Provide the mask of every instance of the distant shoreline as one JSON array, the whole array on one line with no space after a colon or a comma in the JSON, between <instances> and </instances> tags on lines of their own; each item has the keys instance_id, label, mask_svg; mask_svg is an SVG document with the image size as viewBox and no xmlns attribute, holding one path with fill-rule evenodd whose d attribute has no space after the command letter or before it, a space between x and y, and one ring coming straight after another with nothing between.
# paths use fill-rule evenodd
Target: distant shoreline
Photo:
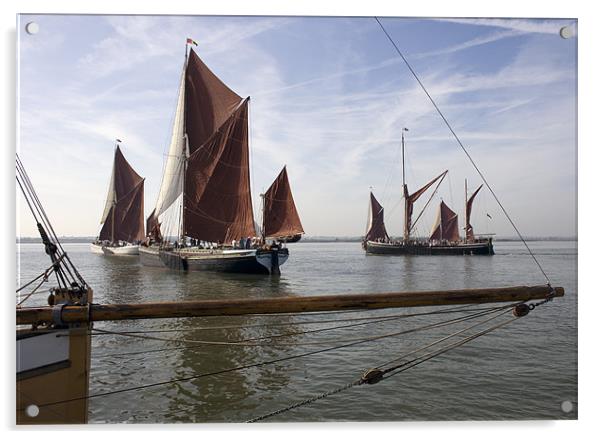
<instances>
[{"instance_id":1,"label":"distant shoreline","mask_svg":"<svg viewBox=\"0 0 602 439\"><path fill-rule=\"evenodd\" d=\"M300 242L319 243L348 242L361 242L362 237L344 237L322 236L310 236L308 237L303 237ZM526 237L525 240L530 242L537 241L564 241L569 242L574 241L578 241L578 237ZM67 236L65 237L59 237L60 243L90 243L94 241L96 237L75 237ZM37 237L22 237L16 239L16 243L41 243L41 238ZM494 238L494 242L520 242L520 239L516 237L501 237L497 238Z\"/></svg>"}]
</instances>

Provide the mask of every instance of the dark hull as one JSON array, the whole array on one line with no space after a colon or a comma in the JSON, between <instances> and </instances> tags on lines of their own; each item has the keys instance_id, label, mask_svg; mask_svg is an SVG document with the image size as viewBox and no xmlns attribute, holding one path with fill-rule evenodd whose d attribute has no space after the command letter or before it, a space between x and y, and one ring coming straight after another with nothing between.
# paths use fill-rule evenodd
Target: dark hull
<instances>
[{"instance_id":1,"label":"dark hull","mask_svg":"<svg viewBox=\"0 0 602 439\"><path fill-rule=\"evenodd\" d=\"M162 250L155 248L140 248L140 259L142 264L148 266L163 267L183 271L203 271L233 273L264 274L279 274L279 267L288 259L288 249L270 250L252 250L232 252L216 250L212 252L208 251L194 251Z\"/></svg>"},{"instance_id":2,"label":"dark hull","mask_svg":"<svg viewBox=\"0 0 602 439\"><path fill-rule=\"evenodd\" d=\"M364 247L367 254L396 255L494 255L493 243L489 239L488 241L468 244L462 243L454 245L434 245L406 243L381 243L369 241L365 243Z\"/></svg>"}]
</instances>

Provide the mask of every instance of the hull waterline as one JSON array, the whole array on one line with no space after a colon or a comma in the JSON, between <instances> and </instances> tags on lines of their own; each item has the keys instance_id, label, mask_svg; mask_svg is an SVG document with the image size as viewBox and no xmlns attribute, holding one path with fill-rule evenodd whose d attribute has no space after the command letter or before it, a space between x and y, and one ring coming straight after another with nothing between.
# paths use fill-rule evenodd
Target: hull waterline
<instances>
[{"instance_id":1,"label":"hull waterline","mask_svg":"<svg viewBox=\"0 0 602 439\"><path fill-rule=\"evenodd\" d=\"M116 246L100 245L92 242L91 247L91 252L97 254L101 254L109 256L135 256L139 254L139 245L133 245L129 244L124 246Z\"/></svg>"},{"instance_id":2,"label":"hull waterline","mask_svg":"<svg viewBox=\"0 0 602 439\"><path fill-rule=\"evenodd\" d=\"M261 249L229 250L216 249L212 250L198 249L181 249L163 250L156 246L148 247L140 246L140 259L142 264L146 266L163 267L183 271L199 271L258 274L279 274L281 265L285 263L288 258L288 248L265 250Z\"/></svg>"},{"instance_id":3,"label":"hull waterline","mask_svg":"<svg viewBox=\"0 0 602 439\"><path fill-rule=\"evenodd\" d=\"M392 255L494 255L493 243L489 240L485 242L471 243L461 243L453 245L430 245L427 243L422 244L406 243L384 243L369 241L365 242L365 250L367 254Z\"/></svg>"}]
</instances>

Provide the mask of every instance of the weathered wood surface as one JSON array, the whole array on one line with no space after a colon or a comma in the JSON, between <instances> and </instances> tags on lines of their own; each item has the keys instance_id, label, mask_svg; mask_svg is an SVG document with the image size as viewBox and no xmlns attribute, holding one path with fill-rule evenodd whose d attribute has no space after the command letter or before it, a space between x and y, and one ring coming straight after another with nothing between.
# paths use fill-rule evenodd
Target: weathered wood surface
<instances>
[{"instance_id":1,"label":"weathered wood surface","mask_svg":"<svg viewBox=\"0 0 602 439\"><path fill-rule=\"evenodd\" d=\"M309 297L291 297L260 299L232 299L174 302L154 302L134 304L110 304L106 305L92 304L90 308L79 306L64 306L62 313L62 320L67 323L87 321L97 321L185 317L291 313L344 310L457 305L521 301L543 299L549 296L551 291L548 285L436 291L325 295ZM52 307L47 307L17 308L17 324L30 324L52 321ZM564 287L554 287L554 297L564 296Z\"/></svg>"}]
</instances>

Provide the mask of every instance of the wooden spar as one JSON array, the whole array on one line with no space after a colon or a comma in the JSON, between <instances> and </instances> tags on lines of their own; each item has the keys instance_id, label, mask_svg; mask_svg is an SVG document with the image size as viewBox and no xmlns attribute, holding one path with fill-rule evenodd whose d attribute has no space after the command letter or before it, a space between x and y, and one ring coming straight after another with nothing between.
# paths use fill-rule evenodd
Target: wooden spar
<instances>
[{"instance_id":1,"label":"wooden spar","mask_svg":"<svg viewBox=\"0 0 602 439\"><path fill-rule=\"evenodd\" d=\"M61 319L64 323L95 321L212 316L291 313L361 309L376 309L427 306L438 306L523 301L548 298L552 292L548 285L543 286L527 286L418 292L398 292L363 294L348 294L305 297L291 297L260 299L236 299L170 302L155 302L135 304L112 304L106 305L92 304L88 307L75 305L62 307ZM17 324L32 324L52 322L53 307L17 308ZM554 297L564 296L564 288L556 286L553 290Z\"/></svg>"}]
</instances>

